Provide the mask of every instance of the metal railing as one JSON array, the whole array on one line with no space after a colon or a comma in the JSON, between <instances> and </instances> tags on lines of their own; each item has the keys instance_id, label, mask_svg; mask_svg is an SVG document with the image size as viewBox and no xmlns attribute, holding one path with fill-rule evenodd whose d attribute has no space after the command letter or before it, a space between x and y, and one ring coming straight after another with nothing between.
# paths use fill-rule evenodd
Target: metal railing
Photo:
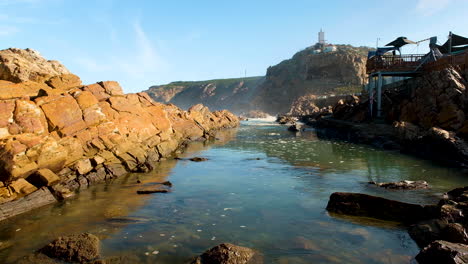
<instances>
[{"instance_id":1,"label":"metal railing","mask_svg":"<svg viewBox=\"0 0 468 264\"><path fill-rule=\"evenodd\" d=\"M367 60L366 68L367 74L381 71L389 71L393 72L402 71L412 71L416 70L421 63L422 60L425 55L423 54L410 54L406 55L391 55L375 56Z\"/></svg>"}]
</instances>

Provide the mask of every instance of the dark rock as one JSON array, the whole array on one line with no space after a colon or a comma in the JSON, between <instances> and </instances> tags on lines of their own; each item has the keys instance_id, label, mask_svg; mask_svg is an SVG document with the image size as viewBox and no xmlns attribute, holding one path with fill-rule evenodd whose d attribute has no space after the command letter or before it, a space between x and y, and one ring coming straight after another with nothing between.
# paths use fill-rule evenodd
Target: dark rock
<instances>
[{"instance_id":1,"label":"dark rock","mask_svg":"<svg viewBox=\"0 0 468 264\"><path fill-rule=\"evenodd\" d=\"M191 264L259 264L263 263L263 257L257 252L249 248L245 247L238 246L231 244L227 243L223 243L208 250L191 262Z\"/></svg>"},{"instance_id":2,"label":"dark rock","mask_svg":"<svg viewBox=\"0 0 468 264\"><path fill-rule=\"evenodd\" d=\"M161 183L160 184L170 187L174 186L173 185L170 181L165 181Z\"/></svg>"},{"instance_id":3,"label":"dark rock","mask_svg":"<svg viewBox=\"0 0 468 264\"><path fill-rule=\"evenodd\" d=\"M288 126L288 131L295 132L299 132L303 130L302 125L298 124L295 124L291 125L289 128Z\"/></svg>"},{"instance_id":4,"label":"dark rock","mask_svg":"<svg viewBox=\"0 0 468 264\"><path fill-rule=\"evenodd\" d=\"M438 240L433 242L428 246L423 249L416 257L416 260L421 264L464 264L468 263L468 245L456 243L447 242L447 241Z\"/></svg>"},{"instance_id":5,"label":"dark rock","mask_svg":"<svg viewBox=\"0 0 468 264\"><path fill-rule=\"evenodd\" d=\"M426 181L413 181L403 180L405 181L393 182L379 183L373 182L373 181L368 184L373 184L380 187L391 189L426 189L430 187Z\"/></svg>"},{"instance_id":6,"label":"dark rock","mask_svg":"<svg viewBox=\"0 0 468 264\"><path fill-rule=\"evenodd\" d=\"M199 157L194 157L189 159L190 161L199 162L205 161L209 160L207 158Z\"/></svg>"},{"instance_id":7,"label":"dark rock","mask_svg":"<svg viewBox=\"0 0 468 264\"><path fill-rule=\"evenodd\" d=\"M440 240L442 237L442 231L449 225L446 221L439 219L430 219L432 220L423 221L413 225L409 227L408 232L411 237L420 247L424 247L436 240Z\"/></svg>"},{"instance_id":8,"label":"dark rock","mask_svg":"<svg viewBox=\"0 0 468 264\"><path fill-rule=\"evenodd\" d=\"M137 194L145 194L162 193L166 193L170 192L170 190L163 188L153 187L155 188L149 188L145 189L137 190Z\"/></svg>"},{"instance_id":9,"label":"dark rock","mask_svg":"<svg viewBox=\"0 0 468 264\"><path fill-rule=\"evenodd\" d=\"M442 237L444 241L445 240L449 242L460 243L468 244L468 236L466 232L466 229L461 224L457 223L449 223L445 229L443 229Z\"/></svg>"},{"instance_id":10,"label":"dark rock","mask_svg":"<svg viewBox=\"0 0 468 264\"><path fill-rule=\"evenodd\" d=\"M50 243L39 251L49 257L66 261L71 262L85 263L99 258L100 252L100 243L99 239L95 236L88 233L83 233L85 234L66 236L60 237Z\"/></svg>"},{"instance_id":11,"label":"dark rock","mask_svg":"<svg viewBox=\"0 0 468 264\"><path fill-rule=\"evenodd\" d=\"M356 193L341 193L337 192L332 194L328 203L327 208L328 211L344 214L371 217L386 220L398 221L411 224L424 220L435 218L437 214L437 207L428 205L420 205L401 202L364 194Z\"/></svg>"}]
</instances>

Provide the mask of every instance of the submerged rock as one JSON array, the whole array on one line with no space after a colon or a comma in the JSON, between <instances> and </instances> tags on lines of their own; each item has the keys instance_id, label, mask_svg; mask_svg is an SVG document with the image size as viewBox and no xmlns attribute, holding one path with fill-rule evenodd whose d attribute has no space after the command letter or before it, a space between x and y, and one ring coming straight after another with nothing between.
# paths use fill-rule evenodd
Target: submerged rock
<instances>
[{"instance_id":1,"label":"submerged rock","mask_svg":"<svg viewBox=\"0 0 468 264\"><path fill-rule=\"evenodd\" d=\"M445 241L438 240L433 242L428 246L423 249L416 257L416 260L421 264L464 264L468 263L468 245L464 244L457 243L453 243Z\"/></svg>"},{"instance_id":2,"label":"submerged rock","mask_svg":"<svg viewBox=\"0 0 468 264\"><path fill-rule=\"evenodd\" d=\"M425 189L429 188L429 186L427 182L422 180L418 181L414 181L402 180L404 181L395 182L391 182L377 183L373 181L369 182L369 184L372 184L381 187L391 189Z\"/></svg>"},{"instance_id":3,"label":"submerged rock","mask_svg":"<svg viewBox=\"0 0 468 264\"><path fill-rule=\"evenodd\" d=\"M162 183L158 183L154 186L149 186L139 190L137 190L137 194L143 194L162 193L167 193L171 191L172 183L168 181L166 181Z\"/></svg>"},{"instance_id":4,"label":"submerged rock","mask_svg":"<svg viewBox=\"0 0 468 264\"><path fill-rule=\"evenodd\" d=\"M189 159L190 161L199 162L207 161L208 160L207 158L199 157L194 157Z\"/></svg>"},{"instance_id":5,"label":"submerged rock","mask_svg":"<svg viewBox=\"0 0 468 264\"><path fill-rule=\"evenodd\" d=\"M60 237L50 243L41 249L39 252L51 258L59 259L64 261L73 262L84 263L92 261L97 259L100 255L100 241L96 236L89 233L86 233L78 235L73 235Z\"/></svg>"},{"instance_id":6,"label":"submerged rock","mask_svg":"<svg viewBox=\"0 0 468 264\"><path fill-rule=\"evenodd\" d=\"M259 264L263 263L263 257L257 252L249 248L245 247L238 246L228 243L223 243L208 250L191 262L189 264Z\"/></svg>"},{"instance_id":7,"label":"submerged rock","mask_svg":"<svg viewBox=\"0 0 468 264\"><path fill-rule=\"evenodd\" d=\"M326 208L329 211L344 214L371 217L386 220L398 221L406 223L416 223L416 222L428 219L435 218L437 211L436 206L412 204L387 199L370 195L357 193L341 193L337 192L332 194Z\"/></svg>"},{"instance_id":8,"label":"submerged rock","mask_svg":"<svg viewBox=\"0 0 468 264\"><path fill-rule=\"evenodd\" d=\"M144 194L161 193L166 193L170 192L170 190L161 188L149 188L145 189L137 190L137 194Z\"/></svg>"}]
</instances>

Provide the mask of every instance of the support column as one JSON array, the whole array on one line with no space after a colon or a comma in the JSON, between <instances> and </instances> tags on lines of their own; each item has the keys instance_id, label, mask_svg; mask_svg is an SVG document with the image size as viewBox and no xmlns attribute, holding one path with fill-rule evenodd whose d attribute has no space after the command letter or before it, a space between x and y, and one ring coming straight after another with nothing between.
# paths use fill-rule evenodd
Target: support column
<instances>
[{"instance_id":1,"label":"support column","mask_svg":"<svg viewBox=\"0 0 468 264\"><path fill-rule=\"evenodd\" d=\"M377 117L381 117L382 115L381 110L382 88L383 82L381 73L379 72L378 76L377 87Z\"/></svg>"}]
</instances>

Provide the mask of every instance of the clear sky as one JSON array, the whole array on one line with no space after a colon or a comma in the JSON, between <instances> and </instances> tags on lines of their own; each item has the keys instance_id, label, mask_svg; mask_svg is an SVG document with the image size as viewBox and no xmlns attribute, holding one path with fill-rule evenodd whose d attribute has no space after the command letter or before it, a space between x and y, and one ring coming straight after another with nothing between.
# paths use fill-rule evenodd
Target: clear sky
<instances>
[{"instance_id":1,"label":"clear sky","mask_svg":"<svg viewBox=\"0 0 468 264\"><path fill-rule=\"evenodd\" d=\"M332 0L324 1L302 0L239 0L235 1L181 0L126 1L108 0L0 0L0 49L11 47L33 48L49 59L59 60L74 73L80 76L86 84L104 80L118 80L126 92L136 92L146 89L151 85L180 80L200 80L237 77L243 76L246 69L248 76L264 75L268 66L276 64L317 41L317 32L323 27L329 43L375 46L378 37L382 45L401 35L416 41L436 35L441 43L445 42L449 31L468 37L468 0L402 0L382 1ZM406 50L414 53L424 51L427 42L418 47L414 45Z\"/></svg>"}]
</instances>

